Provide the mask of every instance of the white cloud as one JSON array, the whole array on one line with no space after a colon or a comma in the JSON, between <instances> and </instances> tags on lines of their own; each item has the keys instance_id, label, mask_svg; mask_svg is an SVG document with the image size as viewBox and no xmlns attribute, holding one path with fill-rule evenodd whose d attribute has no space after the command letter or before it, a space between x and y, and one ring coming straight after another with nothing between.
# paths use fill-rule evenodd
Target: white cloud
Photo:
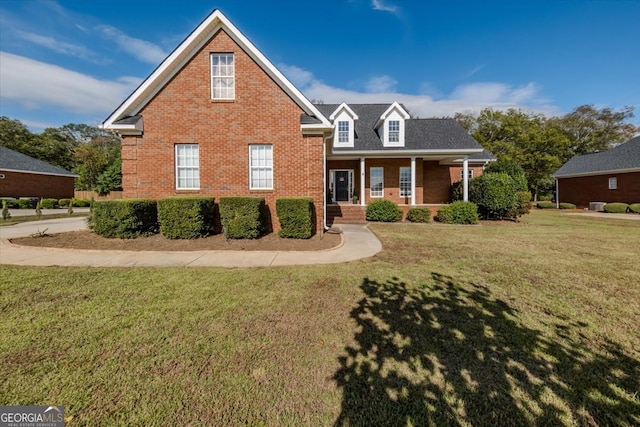
<instances>
[{"instance_id":1,"label":"white cloud","mask_svg":"<svg viewBox=\"0 0 640 427\"><path fill-rule=\"evenodd\" d=\"M312 82L313 76L311 72L296 66L283 64L279 64L278 67L282 72L292 83L298 87L302 87Z\"/></svg>"},{"instance_id":2,"label":"white cloud","mask_svg":"<svg viewBox=\"0 0 640 427\"><path fill-rule=\"evenodd\" d=\"M386 4L384 0L371 0L371 4L374 10L383 11L389 12L394 14L398 12L399 10L398 6Z\"/></svg>"},{"instance_id":3,"label":"white cloud","mask_svg":"<svg viewBox=\"0 0 640 427\"><path fill-rule=\"evenodd\" d=\"M502 110L512 108L544 114L557 114L557 107L541 96L538 86L533 83L528 83L521 86L514 86L502 83L491 82L467 84L458 86L448 95L436 98L427 94L407 94L394 91L397 81L393 80L380 79L378 88L382 89L387 82L386 90L371 92L361 92L330 86L314 78L311 72L294 66L298 75L304 75L304 84L299 87L309 99L321 100L325 103L390 103L397 101L404 104L414 116L425 118L430 117L453 117L456 112L471 113L476 113L485 108L491 108ZM436 92L432 85L429 85L430 93ZM392 81L393 85L388 84Z\"/></svg>"},{"instance_id":4,"label":"white cloud","mask_svg":"<svg viewBox=\"0 0 640 427\"><path fill-rule=\"evenodd\" d=\"M84 59L99 64L106 64L110 62L108 59L102 58L94 52L81 45L58 40L52 37L44 36L35 33L23 31L19 31L17 34L23 39L35 44L45 47L55 52Z\"/></svg>"},{"instance_id":5,"label":"white cloud","mask_svg":"<svg viewBox=\"0 0 640 427\"><path fill-rule=\"evenodd\" d=\"M115 42L116 46L121 50L131 55L140 61L156 65L163 61L167 55L160 47L148 41L132 37L126 34L114 27L107 25L99 25L96 28L104 37Z\"/></svg>"},{"instance_id":6,"label":"white cloud","mask_svg":"<svg viewBox=\"0 0 640 427\"><path fill-rule=\"evenodd\" d=\"M90 76L54 65L37 61L24 57L0 51L0 87L2 87L1 98L14 101L27 108L34 109L49 107L55 107L75 113L106 115L121 103L137 86L142 80L132 77L123 77L115 81L100 80Z\"/></svg>"},{"instance_id":7,"label":"white cloud","mask_svg":"<svg viewBox=\"0 0 640 427\"><path fill-rule=\"evenodd\" d=\"M394 91L395 87L398 82L390 76L386 75L372 76L365 84L365 88L366 92L371 93L379 93L390 92Z\"/></svg>"}]
</instances>

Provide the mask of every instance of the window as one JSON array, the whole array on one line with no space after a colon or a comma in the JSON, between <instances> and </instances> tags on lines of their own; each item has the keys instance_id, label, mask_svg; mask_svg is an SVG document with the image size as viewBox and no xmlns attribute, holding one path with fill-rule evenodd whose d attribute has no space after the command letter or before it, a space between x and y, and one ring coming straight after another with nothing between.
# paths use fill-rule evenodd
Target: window
<instances>
[{"instance_id":1,"label":"window","mask_svg":"<svg viewBox=\"0 0 640 427\"><path fill-rule=\"evenodd\" d=\"M200 188L199 175L199 148L198 144L176 144L175 147L176 181L176 189L196 190Z\"/></svg>"},{"instance_id":2,"label":"window","mask_svg":"<svg viewBox=\"0 0 640 427\"><path fill-rule=\"evenodd\" d=\"M383 176L384 175L382 167L370 167L370 195L373 199L373 197L383 197L384 193Z\"/></svg>"},{"instance_id":3,"label":"window","mask_svg":"<svg viewBox=\"0 0 640 427\"><path fill-rule=\"evenodd\" d=\"M349 122L347 121L339 121L338 124L338 142L341 143L349 143Z\"/></svg>"},{"instance_id":4,"label":"window","mask_svg":"<svg viewBox=\"0 0 640 427\"><path fill-rule=\"evenodd\" d=\"M610 190L614 190L617 189L617 177L610 177L608 181L608 187Z\"/></svg>"},{"instance_id":5,"label":"window","mask_svg":"<svg viewBox=\"0 0 640 427\"><path fill-rule=\"evenodd\" d=\"M250 155L250 189L273 189L273 150L272 145L249 145Z\"/></svg>"},{"instance_id":6,"label":"window","mask_svg":"<svg viewBox=\"0 0 640 427\"><path fill-rule=\"evenodd\" d=\"M400 141L400 121L396 120L392 120L390 121L389 122L389 127L388 142L393 143L401 142Z\"/></svg>"},{"instance_id":7,"label":"window","mask_svg":"<svg viewBox=\"0 0 640 427\"><path fill-rule=\"evenodd\" d=\"M474 173L473 169L468 169L468 178L469 180L473 178L474 174L473 171ZM464 169L461 169L460 172L460 181L463 181L464 177Z\"/></svg>"},{"instance_id":8,"label":"window","mask_svg":"<svg viewBox=\"0 0 640 427\"><path fill-rule=\"evenodd\" d=\"M211 85L211 99L235 99L235 79L234 58L234 54L219 54L213 53L211 56L211 76L212 80Z\"/></svg>"},{"instance_id":9,"label":"window","mask_svg":"<svg viewBox=\"0 0 640 427\"><path fill-rule=\"evenodd\" d=\"M411 180L411 167L400 167L400 197L411 197L411 189L412 185Z\"/></svg>"}]
</instances>

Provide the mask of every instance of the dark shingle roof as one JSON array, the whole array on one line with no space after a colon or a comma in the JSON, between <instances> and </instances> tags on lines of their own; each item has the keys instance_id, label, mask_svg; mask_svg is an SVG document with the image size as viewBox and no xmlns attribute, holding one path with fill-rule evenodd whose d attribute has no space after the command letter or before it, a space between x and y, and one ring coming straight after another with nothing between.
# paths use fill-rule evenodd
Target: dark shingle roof
<instances>
[{"instance_id":1,"label":"dark shingle roof","mask_svg":"<svg viewBox=\"0 0 640 427\"><path fill-rule=\"evenodd\" d=\"M553 176L557 177L588 174L596 174L599 172L607 172L611 171L640 169L640 135L610 150L596 153L576 156L571 159L556 171Z\"/></svg>"},{"instance_id":2,"label":"dark shingle roof","mask_svg":"<svg viewBox=\"0 0 640 427\"><path fill-rule=\"evenodd\" d=\"M31 173L54 175L58 175L74 177L77 175L45 162L7 148L0 146L0 170L11 171L15 171Z\"/></svg>"},{"instance_id":3,"label":"dark shingle roof","mask_svg":"<svg viewBox=\"0 0 640 427\"><path fill-rule=\"evenodd\" d=\"M375 150L385 151L410 150L449 150L482 149L481 145L473 138L453 119L410 119L405 122L405 147L384 147L382 141L374 127L384 112L389 108L392 104L347 104L359 118L355 122L355 139L353 148L333 147L334 152L341 152ZM320 104L316 106L322 114L328 117L338 108L340 104Z\"/></svg>"},{"instance_id":4,"label":"dark shingle roof","mask_svg":"<svg viewBox=\"0 0 640 427\"><path fill-rule=\"evenodd\" d=\"M132 124L136 124L139 120L142 117L139 115L135 115L133 116L128 116L121 119L113 122L113 124L123 125Z\"/></svg>"},{"instance_id":5,"label":"dark shingle roof","mask_svg":"<svg viewBox=\"0 0 640 427\"><path fill-rule=\"evenodd\" d=\"M301 114L300 120L300 124L302 125L307 124L321 124L322 122L321 120L313 116L310 116L306 114Z\"/></svg>"}]
</instances>

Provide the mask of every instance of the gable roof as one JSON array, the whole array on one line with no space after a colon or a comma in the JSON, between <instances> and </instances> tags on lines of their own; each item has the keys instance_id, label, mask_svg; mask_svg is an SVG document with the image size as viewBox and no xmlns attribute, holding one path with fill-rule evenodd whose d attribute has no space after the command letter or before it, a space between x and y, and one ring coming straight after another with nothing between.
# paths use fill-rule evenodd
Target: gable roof
<instances>
[{"instance_id":1,"label":"gable roof","mask_svg":"<svg viewBox=\"0 0 640 427\"><path fill-rule=\"evenodd\" d=\"M0 170L10 172L17 172L59 176L77 177L77 175L45 162L26 155L2 146L0 146Z\"/></svg>"},{"instance_id":2,"label":"gable roof","mask_svg":"<svg viewBox=\"0 0 640 427\"><path fill-rule=\"evenodd\" d=\"M353 147L333 147L334 153L346 153L354 151L421 151L430 150L436 152L466 152L470 154L483 152L483 148L472 136L453 119L407 119L405 123L405 147L385 147L375 127L384 113L388 111L393 104L349 104L349 107L359 116L354 125L355 137ZM338 104L317 104L318 109L327 117L338 108Z\"/></svg>"},{"instance_id":3,"label":"gable roof","mask_svg":"<svg viewBox=\"0 0 640 427\"><path fill-rule=\"evenodd\" d=\"M306 129L331 129L331 124L317 109L233 24L216 8L177 48L172 51L169 55L107 119L100 126L105 129L122 130L126 131L131 127L131 123L125 123L121 121L137 115L151 100L221 28L260 66L307 115L318 119L320 124L302 123L301 128ZM124 129L122 125L128 126Z\"/></svg>"},{"instance_id":4,"label":"gable roof","mask_svg":"<svg viewBox=\"0 0 640 427\"><path fill-rule=\"evenodd\" d=\"M640 135L610 150L596 153L576 156L571 159L558 169L553 176L557 178L580 176L596 175L610 173L640 171Z\"/></svg>"}]
</instances>

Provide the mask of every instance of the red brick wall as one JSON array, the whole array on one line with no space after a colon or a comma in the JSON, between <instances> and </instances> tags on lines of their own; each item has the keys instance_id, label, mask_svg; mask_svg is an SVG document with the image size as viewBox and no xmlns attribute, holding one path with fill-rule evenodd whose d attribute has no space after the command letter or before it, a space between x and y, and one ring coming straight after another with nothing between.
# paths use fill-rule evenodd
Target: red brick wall
<instances>
[{"instance_id":1,"label":"red brick wall","mask_svg":"<svg viewBox=\"0 0 640 427\"><path fill-rule=\"evenodd\" d=\"M431 204L435 204L450 203L451 199L450 188L453 183L461 181L461 176L462 166L454 166L440 165L438 161L424 161L424 203ZM480 176L483 171L482 166L469 166L468 170L474 170L474 177Z\"/></svg>"},{"instance_id":2,"label":"red brick wall","mask_svg":"<svg viewBox=\"0 0 640 427\"><path fill-rule=\"evenodd\" d=\"M369 203L380 198L370 198L370 167L383 167L384 191L384 199L390 200L398 204L411 204L411 197L400 197L400 167L411 167L411 158L401 158L399 159L366 159L365 164L366 169L365 180L365 203ZM415 200L416 204L423 204L423 174L422 159L416 159L416 195Z\"/></svg>"},{"instance_id":3,"label":"red brick wall","mask_svg":"<svg viewBox=\"0 0 640 427\"><path fill-rule=\"evenodd\" d=\"M125 197L139 197L158 198L183 194L198 194L218 197L233 196L255 196L264 197L271 212L274 229L278 228L275 206L275 198L301 196L314 197L319 231L322 227L323 197L323 140L322 136L303 136L300 129L300 107L223 31L219 31L154 98L141 112L145 128L143 137L125 137L122 142L123 174L123 186ZM211 101L210 52L235 53L235 101ZM200 169L200 191L177 191L175 180L175 143L199 143ZM249 144L272 144L274 152L274 189L267 191L249 191Z\"/></svg>"},{"instance_id":4,"label":"red brick wall","mask_svg":"<svg viewBox=\"0 0 640 427\"><path fill-rule=\"evenodd\" d=\"M628 173L621 173L593 176L569 178L562 178L558 180L558 192L560 202L566 202L575 204L579 208L587 208L590 202L611 202L640 203L640 172L632 172ZM609 190L608 185L608 181L610 177L617 177L617 190Z\"/></svg>"},{"instance_id":5,"label":"red brick wall","mask_svg":"<svg viewBox=\"0 0 640 427\"><path fill-rule=\"evenodd\" d=\"M70 177L36 174L0 171L5 177L0 180L0 197L11 197L15 198L24 197L55 198L55 199L70 198L74 197L74 178Z\"/></svg>"}]
</instances>

